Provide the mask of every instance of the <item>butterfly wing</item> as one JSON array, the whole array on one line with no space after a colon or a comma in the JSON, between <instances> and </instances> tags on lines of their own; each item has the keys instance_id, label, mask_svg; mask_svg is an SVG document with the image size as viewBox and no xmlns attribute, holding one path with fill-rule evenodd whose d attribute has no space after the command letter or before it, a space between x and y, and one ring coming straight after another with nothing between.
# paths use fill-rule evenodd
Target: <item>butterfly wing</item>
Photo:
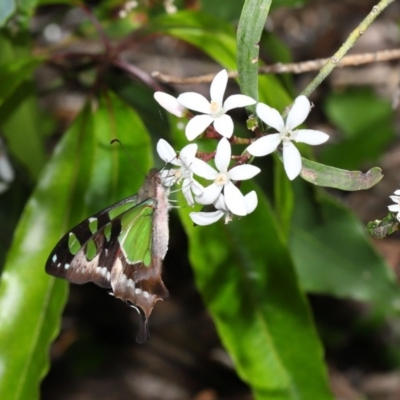
<instances>
[{"instance_id":1,"label":"butterfly wing","mask_svg":"<svg viewBox=\"0 0 400 400\"><path fill-rule=\"evenodd\" d=\"M110 288L115 296L139 308L141 326L137 338L140 343L148 339L147 320L157 300L165 299L169 294L162 281L161 276L162 258L154 256L154 245L153 236L157 237L156 227L153 222L157 207L156 201L150 198L137 205L137 196L132 196L92 216L75 227L61 239L50 256L46 264L46 272L52 275L66 279L71 282L81 284L88 282L92 282L102 287Z\"/></svg>"}]
</instances>

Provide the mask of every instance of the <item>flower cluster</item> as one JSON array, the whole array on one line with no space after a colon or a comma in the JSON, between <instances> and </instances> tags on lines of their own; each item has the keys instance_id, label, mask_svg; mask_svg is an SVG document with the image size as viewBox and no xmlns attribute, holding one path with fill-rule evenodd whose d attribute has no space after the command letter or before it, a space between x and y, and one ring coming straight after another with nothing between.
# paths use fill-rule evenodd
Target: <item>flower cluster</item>
<instances>
[{"instance_id":1,"label":"flower cluster","mask_svg":"<svg viewBox=\"0 0 400 400\"><path fill-rule=\"evenodd\" d=\"M321 131L295 128L303 123L311 110L311 104L305 96L297 97L285 120L277 110L259 102L256 107L257 116L270 127L278 132L262 136L251 143L250 139L244 156L245 162L241 161L230 168L232 157L231 140L234 130L233 119L226 113L235 108L251 106L258 102L246 95L232 95L224 100L224 95L228 80L227 70L222 70L215 77L210 86L210 101L200 94L192 92L183 93L177 98L162 92L156 92L153 97L166 110L178 117L191 117L185 128L187 140L192 141L204 132L211 129L216 137L220 137L214 157L215 168L196 156L198 152L197 144L192 143L186 146L178 153L163 139L158 142L157 150L161 159L175 167L162 173L164 184L168 187L181 182L183 194L191 207L195 204L212 205L215 210L208 212L193 212L189 215L197 225L207 225L215 222L224 217L226 224L235 216L244 216L254 211L258 203L257 194L253 191L243 195L238 186L239 182L253 178L260 172L259 168L247 163L250 159L249 155L258 157L267 155L277 150L280 144L282 145L282 155L285 171L291 181L301 173L302 163L300 153L292 142L301 142L312 145L322 144L328 140L329 136ZM194 179L194 174L211 182L210 186L204 187ZM187 110L197 111L200 115L191 115Z\"/></svg>"}]
</instances>

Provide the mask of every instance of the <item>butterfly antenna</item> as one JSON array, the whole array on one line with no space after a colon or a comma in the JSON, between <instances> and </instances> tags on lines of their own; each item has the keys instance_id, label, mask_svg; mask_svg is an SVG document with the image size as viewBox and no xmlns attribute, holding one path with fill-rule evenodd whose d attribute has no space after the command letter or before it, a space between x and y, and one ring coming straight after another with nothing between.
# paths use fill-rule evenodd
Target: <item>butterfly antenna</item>
<instances>
[{"instance_id":1,"label":"butterfly antenna","mask_svg":"<svg viewBox=\"0 0 400 400\"><path fill-rule=\"evenodd\" d=\"M118 139L112 139L110 143L111 145L115 143L118 143L121 147L127 157L134 166L145 176L146 174L142 171L140 167L129 154L125 148L122 142Z\"/></svg>"}]
</instances>

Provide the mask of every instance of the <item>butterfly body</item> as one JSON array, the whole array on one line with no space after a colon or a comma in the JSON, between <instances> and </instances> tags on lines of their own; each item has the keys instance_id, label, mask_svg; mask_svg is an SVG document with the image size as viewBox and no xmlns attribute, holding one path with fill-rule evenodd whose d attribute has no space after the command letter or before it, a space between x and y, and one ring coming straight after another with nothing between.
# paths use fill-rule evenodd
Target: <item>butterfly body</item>
<instances>
[{"instance_id":1,"label":"butterfly body","mask_svg":"<svg viewBox=\"0 0 400 400\"><path fill-rule=\"evenodd\" d=\"M168 191L163 187L159 172L151 169L137 195L125 199L92 216L75 227L62 238L51 253L46 264L46 272L57 277L64 278L70 282L80 284L91 282L111 290L115 297L132 304L140 314L140 326L137 341L142 342L148 339L148 329L147 322L155 303L168 297L168 292L161 278L162 263L168 248L169 233L168 226Z\"/></svg>"}]
</instances>

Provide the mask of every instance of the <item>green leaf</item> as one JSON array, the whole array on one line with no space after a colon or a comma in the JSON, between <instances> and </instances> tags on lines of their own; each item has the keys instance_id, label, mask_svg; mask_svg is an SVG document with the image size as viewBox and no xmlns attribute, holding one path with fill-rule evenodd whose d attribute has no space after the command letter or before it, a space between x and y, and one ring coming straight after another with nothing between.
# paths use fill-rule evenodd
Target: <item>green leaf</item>
<instances>
[{"instance_id":1,"label":"green leaf","mask_svg":"<svg viewBox=\"0 0 400 400\"><path fill-rule=\"evenodd\" d=\"M1 121L1 127L5 137L7 138L7 142L10 152L29 172L31 178L36 180L45 163L45 153L42 128L40 117L41 111L39 110L37 98L34 92L33 81L20 86L24 93L18 90L14 93L19 97L17 105L7 117ZM10 103L6 102L0 110L0 115L10 104L14 103L14 94Z\"/></svg>"},{"instance_id":2,"label":"green leaf","mask_svg":"<svg viewBox=\"0 0 400 400\"><path fill-rule=\"evenodd\" d=\"M383 177L382 170L376 166L365 173L358 171L348 171L322 164L302 158L302 168L300 176L305 180L319 186L335 188L348 191L366 190L377 184Z\"/></svg>"},{"instance_id":3,"label":"green leaf","mask_svg":"<svg viewBox=\"0 0 400 400\"><path fill-rule=\"evenodd\" d=\"M204 10L212 10L214 16L219 17L217 18L222 19L234 22L238 20L242 9L242 1L217 2L214 0L201 0L202 8Z\"/></svg>"},{"instance_id":4,"label":"green leaf","mask_svg":"<svg viewBox=\"0 0 400 400\"><path fill-rule=\"evenodd\" d=\"M2 277L0 293L0 363L2 370L0 377L0 394L9 400L37 399L39 382L48 368L48 349L59 329L60 317L66 298L67 282L45 275L44 268L46 259L59 238L70 228L85 217L136 191L143 181L143 175L136 171L118 145L110 145L110 140L116 137L120 139L131 156L145 172L151 164L151 150L149 137L138 116L128 107L114 96L110 95L87 107L70 128L57 147L25 209L15 234Z\"/></svg>"},{"instance_id":5,"label":"green leaf","mask_svg":"<svg viewBox=\"0 0 400 400\"><path fill-rule=\"evenodd\" d=\"M301 180L296 180L294 184L296 203L303 206L295 207L291 232L290 247L302 287L309 292L319 293L371 302L375 308L385 311L400 311L400 289L393 274L370 244L362 225L352 213L319 189L316 199L313 195L315 188L309 186Z\"/></svg>"},{"instance_id":6,"label":"green leaf","mask_svg":"<svg viewBox=\"0 0 400 400\"><path fill-rule=\"evenodd\" d=\"M294 196L292 187L290 182L283 167L282 163L276 155L274 158L274 201L275 209L278 221L282 231L287 239L288 238L291 222L291 218L293 210L294 204Z\"/></svg>"},{"instance_id":7,"label":"green leaf","mask_svg":"<svg viewBox=\"0 0 400 400\"><path fill-rule=\"evenodd\" d=\"M35 8L38 2L38 0L17 0L18 8L21 11L26 15L30 15L29 16L33 15Z\"/></svg>"},{"instance_id":8,"label":"green leaf","mask_svg":"<svg viewBox=\"0 0 400 400\"><path fill-rule=\"evenodd\" d=\"M196 283L206 305L213 318L222 341L232 358L239 375L252 389L257 399L281 400L286 399L333 399L328 388L321 347L314 329L305 297L299 288L291 260L276 225L269 205L261 194L257 210L239 221L235 221L227 225L221 222L207 227L194 227L185 210L181 207L180 214L190 241L189 257L195 273Z\"/></svg>"},{"instance_id":9,"label":"green leaf","mask_svg":"<svg viewBox=\"0 0 400 400\"><path fill-rule=\"evenodd\" d=\"M173 36L194 45L203 51L226 68L232 70L236 70L236 58L235 60L236 48L235 34L231 25L224 22L210 14L188 11L184 11L173 14L165 15L156 18L151 21L151 25L146 32L147 34L153 32L158 34L163 33Z\"/></svg>"},{"instance_id":10,"label":"green leaf","mask_svg":"<svg viewBox=\"0 0 400 400\"><path fill-rule=\"evenodd\" d=\"M237 67L239 74L239 80L242 93L247 95L258 101L258 84L259 50L259 44L262 32L263 32L271 3L271 0L246 0L244 4L238 27L237 36ZM253 112L256 106L253 106Z\"/></svg>"},{"instance_id":11,"label":"green leaf","mask_svg":"<svg viewBox=\"0 0 400 400\"><path fill-rule=\"evenodd\" d=\"M257 399L284 400L332 399L328 386L323 360L323 353L310 316L308 305L303 293L299 288L293 264L269 204L263 195L248 182L244 182L242 188L245 194L254 188L259 194L259 203L255 212L241 219L226 225L221 221L210 226L194 226L185 207L179 209L180 216L189 239L189 257L195 273L196 284L208 309L212 316L223 344L234 361L238 374L251 388ZM179 130L175 117L170 116L170 126L178 149L186 144L183 132Z\"/></svg>"},{"instance_id":12,"label":"green leaf","mask_svg":"<svg viewBox=\"0 0 400 400\"><path fill-rule=\"evenodd\" d=\"M14 0L3 0L1 1L0 2L0 27L4 26L7 21L14 13L16 9L16 5Z\"/></svg>"},{"instance_id":13,"label":"green leaf","mask_svg":"<svg viewBox=\"0 0 400 400\"><path fill-rule=\"evenodd\" d=\"M45 152L43 140L43 116L38 106L36 89L33 80L33 73L36 67L42 62L41 58L30 57L28 48L30 44L29 39L24 37L19 41L12 41L4 35L0 36L0 74L3 80L0 90L0 125L2 132L7 139L7 144L10 152L26 169L35 182L45 162Z\"/></svg>"},{"instance_id":14,"label":"green leaf","mask_svg":"<svg viewBox=\"0 0 400 400\"><path fill-rule=\"evenodd\" d=\"M0 64L0 75L2 78L2 84L0 87L0 107L7 98L7 97L11 95L22 82L28 79L31 80L32 75L37 66L41 64L44 61L42 59L30 57L25 57L27 58L17 59L13 61Z\"/></svg>"},{"instance_id":15,"label":"green leaf","mask_svg":"<svg viewBox=\"0 0 400 400\"><path fill-rule=\"evenodd\" d=\"M281 7L294 7L299 8L303 5L308 3L311 0L274 0L272 4L272 8L275 9Z\"/></svg>"},{"instance_id":16,"label":"green leaf","mask_svg":"<svg viewBox=\"0 0 400 400\"><path fill-rule=\"evenodd\" d=\"M327 98L325 110L330 119L339 129L343 139L334 143L326 143L321 149L319 158L323 163L347 169L355 169L360 167L363 163L376 161L382 154L382 153L393 140L395 136L394 121L394 113L389 101L378 98L376 94L367 89L361 89L357 90L349 90L341 93L334 94Z\"/></svg>"}]
</instances>

